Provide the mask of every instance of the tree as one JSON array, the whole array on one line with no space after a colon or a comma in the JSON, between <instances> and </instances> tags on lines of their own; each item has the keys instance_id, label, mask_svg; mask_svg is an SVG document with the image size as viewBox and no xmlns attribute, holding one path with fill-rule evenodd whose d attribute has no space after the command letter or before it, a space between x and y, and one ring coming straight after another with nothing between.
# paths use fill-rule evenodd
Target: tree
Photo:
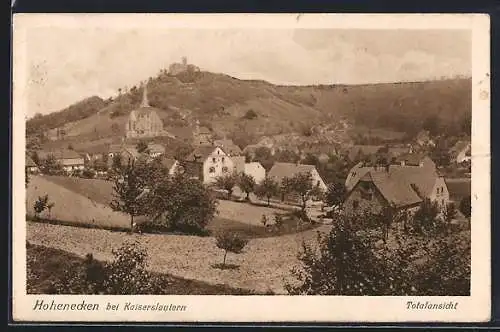
<instances>
[{"instance_id":1,"label":"tree","mask_svg":"<svg viewBox=\"0 0 500 332\"><path fill-rule=\"evenodd\" d=\"M112 169L119 171L122 167L122 157L120 153L117 153L113 155L112 160Z\"/></svg>"},{"instance_id":2,"label":"tree","mask_svg":"<svg viewBox=\"0 0 500 332\"><path fill-rule=\"evenodd\" d=\"M138 173L133 162L129 162L127 166L121 170L115 180L113 188L113 199L110 205L113 210L123 212L130 216L130 226L132 232L134 229L134 217L141 215L144 211L144 206L145 202L144 197L145 189L145 185Z\"/></svg>"},{"instance_id":3,"label":"tree","mask_svg":"<svg viewBox=\"0 0 500 332\"><path fill-rule=\"evenodd\" d=\"M334 222L330 233L323 235L318 232L317 241L317 247L303 242L301 251L298 256L301 265L292 268L291 273L295 282L289 282L284 285L290 295L389 295L398 292L403 293L407 292L409 287L395 287L400 281L396 279L405 276L397 274L394 270L402 267L397 260L388 260L382 255L378 255L373 248L373 239L361 230L359 220L352 220L361 216L351 217L341 216ZM369 224L368 220L360 223Z\"/></svg>"},{"instance_id":4,"label":"tree","mask_svg":"<svg viewBox=\"0 0 500 332\"><path fill-rule=\"evenodd\" d=\"M277 182L273 179L269 177L265 177L261 182L262 183L258 184L255 190L255 194L260 198L266 198L267 200L267 205L270 206L270 199L274 196L278 195L279 193L279 186Z\"/></svg>"},{"instance_id":5,"label":"tree","mask_svg":"<svg viewBox=\"0 0 500 332\"><path fill-rule=\"evenodd\" d=\"M249 195L254 191L256 184L255 179L250 175L244 173L240 173L239 180L238 184L241 190L246 193L246 199L248 202L249 198Z\"/></svg>"},{"instance_id":6,"label":"tree","mask_svg":"<svg viewBox=\"0 0 500 332\"><path fill-rule=\"evenodd\" d=\"M160 230L171 231L179 231L190 234L202 234L205 230L206 225L212 220L216 212L216 206L217 202L208 189L200 182L190 178L183 174L176 174L173 178L168 177L157 179L158 183L148 194L146 198L147 203L146 208L148 217L151 219L151 225Z\"/></svg>"},{"instance_id":7,"label":"tree","mask_svg":"<svg viewBox=\"0 0 500 332\"><path fill-rule=\"evenodd\" d=\"M237 254L241 253L244 247L247 245L248 241L247 239L241 237L238 233L223 232L216 235L216 246L224 251L224 256L223 260L222 267L225 267L227 253L229 252Z\"/></svg>"},{"instance_id":8,"label":"tree","mask_svg":"<svg viewBox=\"0 0 500 332\"><path fill-rule=\"evenodd\" d=\"M441 125L441 120L437 115L433 114L428 116L424 119L422 126L422 128L428 131L429 131L430 135L435 136L439 133L442 126Z\"/></svg>"},{"instance_id":9,"label":"tree","mask_svg":"<svg viewBox=\"0 0 500 332\"><path fill-rule=\"evenodd\" d=\"M217 177L215 182L215 186L220 189L228 191L227 192L228 200L230 200L231 199L234 187L238 182L238 178L235 174L231 173L232 174L229 174Z\"/></svg>"},{"instance_id":10,"label":"tree","mask_svg":"<svg viewBox=\"0 0 500 332\"><path fill-rule=\"evenodd\" d=\"M459 207L460 212L466 217L469 218L471 217L471 196L469 195L470 196L463 197L460 202Z\"/></svg>"},{"instance_id":11,"label":"tree","mask_svg":"<svg viewBox=\"0 0 500 332\"><path fill-rule=\"evenodd\" d=\"M142 154L143 153L148 153L148 144L143 141L139 141L136 146L136 148L137 152Z\"/></svg>"},{"instance_id":12,"label":"tree","mask_svg":"<svg viewBox=\"0 0 500 332\"><path fill-rule=\"evenodd\" d=\"M425 199L421 204L419 208L415 213L413 217L414 222L414 226L418 232L422 232L425 230L431 230L435 225L439 211L436 203L432 202L428 199Z\"/></svg>"},{"instance_id":13,"label":"tree","mask_svg":"<svg viewBox=\"0 0 500 332\"><path fill-rule=\"evenodd\" d=\"M254 160L262 162L262 161L266 161L272 158L271 150L268 148L263 146L259 146L255 151L255 155Z\"/></svg>"},{"instance_id":14,"label":"tree","mask_svg":"<svg viewBox=\"0 0 500 332\"><path fill-rule=\"evenodd\" d=\"M288 191L296 193L300 197L301 203L301 209L302 213L305 213L307 201L312 198L320 195L320 190L319 186L314 185L313 182L312 174L308 172L301 172L294 175L287 183Z\"/></svg>"},{"instance_id":15,"label":"tree","mask_svg":"<svg viewBox=\"0 0 500 332\"><path fill-rule=\"evenodd\" d=\"M35 217L38 219L41 213L47 209L51 210L54 205L54 203L49 203L49 197L47 193L46 195L38 197L34 204Z\"/></svg>"},{"instance_id":16,"label":"tree","mask_svg":"<svg viewBox=\"0 0 500 332\"><path fill-rule=\"evenodd\" d=\"M44 174L51 175L58 175L62 173L63 169L62 165L58 162L54 155L51 154L47 156L47 157L42 163L41 169Z\"/></svg>"},{"instance_id":17,"label":"tree","mask_svg":"<svg viewBox=\"0 0 500 332\"><path fill-rule=\"evenodd\" d=\"M346 189L343 183L338 182L334 182L329 185L327 191L325 195L325 200L328 205L328 206L336 208L341 207L344 201L346 194Z\"/></svg>"},{"instance_id":18,"label":"tree","mask_svg":"<svg viewBox=\"0 0 500 332\"><path fill-rule=\"evenodd\" d=\"M191 153L192 149L190 146L182 145L178 147L175 150L174 156L176 160L183 160Z\"/></svg>"},{"instance_id":19,"label":"tree","mask_svg":"<svg viewBox=\"0 0 500 332\"><path fill-rule=\"evenodd\" d=\"M325 234L318 233L316 245L304 242L298 256L300 263L291 270L291 279L284 286L291 295L364 295L379 296L383 295L402 296L452 296L465 296L470 294L470 231L450 232L437 232L423 235L418 233L405 234L395 233L391 245L380 245L380 239L373 231L373 219L371 215L346 216L338 215L329 233Z\"/></svg>"},{"instance_id":20,"label":"tree","mask_svg":"<svg viewBox=\"0 0 500 332\"><path fill-rule=\"evenodd\" d=\"M459 209L462 214L467 218L470 227L471 211L471 197L470 195L461 199L460 203L459 204Z\"/></svg>"},{"instance_id":21,"label":"tree","mask_svg":"<svg viewBox=\"0 0 500 332\"><path fill-rule=\"evenodd\" d=\"M443 215L444 221L448 224L450 224L456 216L457 212L455 205L453 202L450 202L444 207L443 211Z\"/></svg>"}]
</instances>

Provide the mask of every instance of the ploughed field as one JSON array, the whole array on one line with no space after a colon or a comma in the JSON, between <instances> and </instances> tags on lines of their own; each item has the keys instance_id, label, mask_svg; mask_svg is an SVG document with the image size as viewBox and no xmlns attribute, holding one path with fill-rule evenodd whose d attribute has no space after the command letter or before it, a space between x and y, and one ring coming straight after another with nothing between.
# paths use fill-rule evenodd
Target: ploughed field
<instances>
[{"instance_id":1,"label":"ploughed field","mask_svg":"<svg viewBox=\"0 0 500 332\"><path fill-rule=\"evenodd\" d=\"M78 268L82 266L84 258L70 252L43 246L33 244L28 242L26 247L27 255L27 294L49 294L56 293L53 286L54 283L61 282L61 278L67 270ZM246 290L232 288L225 285L214 285L203 282L175 277L167 274L162 274L162 295L174 294L181 295L187 294L194 295L215 295L219 294L242 295L252 295L253 292Z\"/></svg>"},{"instance_id":2,"label":"ploughed field","mask_svg":"<svg viewBox=\"0 0 500 332\"><path fill-rule=\"evenodd\" d=\"M274 237L251 239L240 255L228 253L226 264L237 265L236 269L217 269L212 266L221 263L223 258L223 251L216 247L215 238L184 235L160 234L129 234L124 232L32 222L28 222L26 240L33 244L49 247L70 252L83 258L87 253L92 253L96 259L106 261L112 258L112 250L121 246L124 242L138 240L146 250L149 256L149 269L154 272L165 273L180 278L200 281L213 285L222 284L235 288L247 289L255 292L264 293L271 291L278 294L284 294L284 280L290 276L290 269L298 263L297 256L303 241L315 243L317 231L323 232L329 230L329 226L321 225L316 229L298 233Z\"/></svg>"}]
</instances>

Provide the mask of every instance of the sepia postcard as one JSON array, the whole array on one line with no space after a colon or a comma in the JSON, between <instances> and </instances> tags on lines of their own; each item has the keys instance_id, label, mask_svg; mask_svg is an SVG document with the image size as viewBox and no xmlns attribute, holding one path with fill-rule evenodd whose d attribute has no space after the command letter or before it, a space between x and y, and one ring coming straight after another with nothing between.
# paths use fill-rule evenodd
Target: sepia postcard
<instances>
[{"instance_id":1,"label":"sepia postcard","mask_svg":"<svg viewBox=\"0 0 500 332\"><path fill-rule=\"evenodd\" d=\"M490 201L490 48L489 15L473 14L15 14L13 20L13 58L12 319L16 322L360 322L485 322L491 317Z\"/></svg>"}]
</instances>

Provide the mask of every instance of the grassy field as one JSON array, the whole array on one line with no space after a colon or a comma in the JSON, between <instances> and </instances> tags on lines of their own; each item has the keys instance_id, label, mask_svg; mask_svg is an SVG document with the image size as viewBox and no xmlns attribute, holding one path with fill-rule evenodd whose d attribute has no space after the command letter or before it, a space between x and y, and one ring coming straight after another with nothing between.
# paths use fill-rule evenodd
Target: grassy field
<instances>
[{"instance_id":1,"label":"grassy field","mask_svg":"<svg viewBox=\"0 0 500 332\"><path fill-rule=\"evenodd\" d=\"M84 260L83 257L61 250L33 244L27 243L27 294L51 294L55 293L52 285L60 280L61 276L68 270L81 268ZM242 289L232 288L225 285L213 285L203 282L175 277L167 274L159 274L165 282L163 289L162 295L174 294L179 295L215 295L219 294L236 295L250 295L255 294L251 291Z\"/></svg>"},{"instance_id":2,"label":"grassy field","mask_svg":"<svg viewBox=\"0 0 500 332\"><path fill-rule=\"evenodd\" d=\"M74 178L67 178L32 176L26 192L26 213L29 218L35 215L33 207L34 202L41 196L48 195L49 201L55 204L51 211L45 211L40 217L47 219L70 222L94 227L115 228L121 229L130 227L129 217L122 213L113 211L105 201L105 195L100 192L98 186L90 186L89 183L103 183L98 180L91 180L81 179L82 187L85 188L84 194L80 194L71 189L70 185L74 185ZM54 181L65 181L65 185L59 185ZM102 186L105 193L105 186Z\"/></svg>"},{"instance_id":3,"label":"grassy field","mask_svg":"<svg viewBox=\"0 0 500 332\"><path fill-rule=\"evenodd\" d=\"M44 178L52 182L69 190L79 194L95 202L105 205L109 205L112 199L113 189L113 183L109 181L97 179L87 179L74 177L58 176L44 176Z\"/></svg>"},{"instance_id":4,"label":"grassy field","mask_svg":"<svg viewBox=\"0 0 500 332\"><path fill-rule=\"evenodd\" d=\"M56 203L50 213L46 212L41 216L46 222L67 225L76 225L114 230L128 230L130 225L129 217L125 214L113 211L109 206L113 191L111 182L103 180L51 176L33 177L29 185L27 193L27 214L31 219L34 215L32 204L38 197L48 194L50 201ZM272 208L252 205L244 203L220 200L217 209L218 213L208 225L207 229L213 234L225 230L237 233L249 238L279 236L307 230L319 226L314 224L303 224L299 225L296 219L284 218L284 225L278 229L263 226L261 222L262 215L266 215L270 226L274 223L274 215L287 213L283 210Z\"/></svg>"},{"instance_id":5,"label":"grassy field","mask_svg":"<svg viewBox=\"0 0 500 332\"><path fill-rule=\"evenodd\" d=\"M213 264L221 263L223 258L223 251L217 248L213 237L204 237L181 235L141 234L130 234L105 230L27 222L27 241L36 244L70 252L82 257L88 253L92 253L96 259L105 261L111 259L111 250L121 246L126 240L138 240L146 249L150 258L150 267L153 272L166 273L181 278L202 281L211 284L224 284L236 288L242 288L264 293L270 291L277 293L284 293L284 281L290 274L288 270L297 263L297 255L301 247L302 241L315 241L317 231L322 232L328 230L329 226L323 225L314 230L276 237L251 239L241 255L228 254L227 263L238 265L237 269L229 270L214 269Z\"/></svg>"}]
</instances>

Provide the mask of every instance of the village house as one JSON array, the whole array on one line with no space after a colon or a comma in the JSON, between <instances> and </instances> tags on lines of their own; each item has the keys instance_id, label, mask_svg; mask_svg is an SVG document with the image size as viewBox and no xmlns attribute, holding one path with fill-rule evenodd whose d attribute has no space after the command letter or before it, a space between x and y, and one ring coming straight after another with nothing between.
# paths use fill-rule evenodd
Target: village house
<instances>
[{"instance_id":1,"label":"village house","mask_svg":"<svg viewBox=\"0 0 500 332\"><path fill-rule=\"evenodd\" d=\"M109 146L107 162L109 167L113 166L113 161L118 154L120 157L121 164L125 166L130 162L134 162L138 159L141 154L137 150L135 146L122 144L113 144Z\"/></svg>"},{"instance_id":2,"label":"village house","mask_svg":"<svg viewBox=\"0 0 500 332\"><path fill-rule=\"evenodd\" d=\"M196 163L201 165L201 181L205 184L213 184L216 180L217 177L224 176L235 171L235 165L231 158L226 154L224 150L219 147L209 146L198 146L184 161L190 163ZM189 167L197 168L191 165ZM200 171L196 168L196 172Z\"/></svg>"},{"instance_id":3,"label":"village house","mask_svg":"<svg viewBox=\"0 0 500 332\"><path fill-rule=\"evenodd\" d=\"M244 173L248 175L253 177L256 183L259 183L263 181L266 176L266 171L264 167L258 162L251 162L249 163L245 163L244 168Z\"/></svg>"},{"instance_id":4,"label":"village house","mask_svg":"<svg viewBox=\"0 0 500 332\"><path fill-rule=\"evenodd\" d=\"M452 160L452 162L459 164L466 162L470 162L471 158L471 142L467 140L459 140L450 150L449 152Z\"/></svg>"},{"instance_id":5,"label":"village house","mask_svg":"<svg viewBox=\"0 0 500 332\"><path fill-rule=\"evenodd\" d=\"M307 173L311 174L312 178L313 186L317 186L321 191L326 192L328 189L327 185L321 177L318 171L314 165L276 162L269 171L267 176L274 179L276 181L281 185L284 179L286 178L290 179L299 174L303 173ZM294 202L298 201L298 197L292 193L288 195L282 195L281 198L283 200Z\"/></svg>"},{"instance_id":6,"label":"village house","mask_svg":"<svg viewBox=\"0 0 500 332\"><path fill-rule=\"evenodd\" d=\"M434 163L427 156L413 159L403 158L400 164L381 166L365 167L361 163L352 168L346 180L346 189L348 193L344 206L346 213L353 214L365 212L380 213L384 207L392 207L398 210L406 210L415 211L426 198L436 203L440 209L444 208L449 201L449 193L443 177L439 175Z\"/></svg>"},{"instance_id":7,"label":"village house","mask_svg":"<svg viewBox=\"0 0 500 332\"><path fill-rule=\"evenodd\" d=\"M38 155L41 160L45 160L51 156L55 158L56 162L60 164L65 171L69 172L75 170L83 170L85 165L84 157L78 153L72 150L66 149L57 150L43 151L38 152Z\"/></svg>"},{"instance_id":8,"label":"village house","mask_svg":"<svg viewBox=\"0 0 500 332\"><path fill-rule=\"evenodd\" d=\"M38 166L35 163L32 158L27 155L25 157L25 170L26 174L35 174L39 172Z\"/></svg>"},{"instance_id":9,"label":"village house","mask_svg":"<svg viewBox=\"0 0 500 332\"><path fill-rule=\"evenodd\" d=\"M143 93L143 99L139 108L131 111L127 122L125 128L127 138L154 137L163 135L163 122L157 113L157 109L150 106L147 95L147 86L144 84Z\"/></svg>"}]
</instances>

